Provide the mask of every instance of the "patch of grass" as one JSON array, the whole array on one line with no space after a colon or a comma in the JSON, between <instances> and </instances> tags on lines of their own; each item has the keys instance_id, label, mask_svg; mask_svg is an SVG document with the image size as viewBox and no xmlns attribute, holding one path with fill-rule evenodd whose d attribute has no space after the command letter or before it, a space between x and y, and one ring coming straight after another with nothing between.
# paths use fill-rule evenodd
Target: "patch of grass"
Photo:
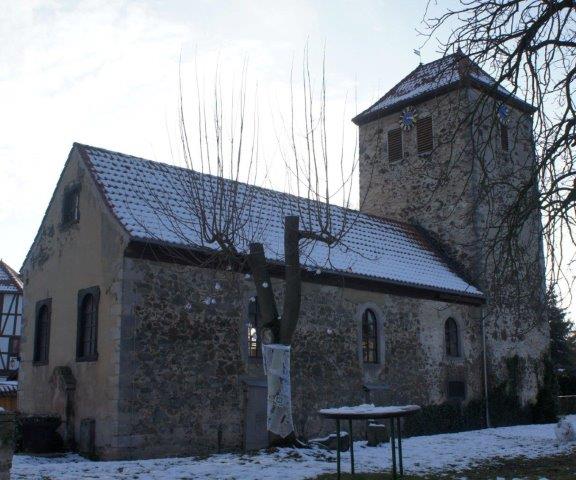
<instances>
[{"instance_id":1,"label":"patch of grass","mask_svg":"<svg viewBox=\"0 0 576 480\"><path fill-rule=\"evenodd\" d=\"M405 475L404 480L498 480L510 480L514 479L531 480L572 480L576 479L576 451L570 454L551 456L534 459L519 458L511 459L498 459L483 463L469 469L461 471L448 471L435 474L416 476ZM381 473L357 474L353 476L347 473L342 475L341 479L352 480L390 480L393 476L388 472ZM318 476L315 480L331 480L337 478L335 473Z\"/></svg>"},{"instance_id":2,"label":"patch of grass","mask_svg":"<svg viewBox=\"0 0 576 480\"><path fill-rule=\"evenodd\" d=\"M512 479L535 480L540 480L545 478L551 480L574 480L576 477L576 452L568 454L544 457L533 459L518 458L514 459L499 459L486 464L482 464L473 469L458 473L458 477L455 476L447 478L460 478L464 477L468 480L479 480L494 479L497 477L508 480Z\"/></svg>"},{"instance_id":3,"label":"patch of grass","mask_svg":"<svg viewBox=\"0 0 576 480\"><path fill-rule=\"evenodd\" d=\"M392 480L392 474L375 473L359 474L352 475L348 473L344 473L340 476L342 480ZM337 478L337 474L324 474L314 478L317 480L331 480ZM406 475L401 480L420 480L426 477L418 477Z\"/></svg>"}]
</instances>

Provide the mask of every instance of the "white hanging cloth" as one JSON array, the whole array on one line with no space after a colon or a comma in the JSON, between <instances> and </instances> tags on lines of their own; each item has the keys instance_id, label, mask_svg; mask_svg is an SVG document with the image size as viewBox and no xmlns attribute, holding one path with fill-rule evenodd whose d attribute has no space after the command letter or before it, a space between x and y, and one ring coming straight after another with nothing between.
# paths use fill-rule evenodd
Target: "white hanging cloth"
<instances>
[{"instance_id":1,"label":"white hanging cloth","mask_svg":"<svg viewBox=\"0 0 576 480\"><path fill-rule=\"evenodd\" d=\"M278 344L262 344L264 370L267 377L267 427L269 431L283 438L287 437L294 430L292 417L291 398L290 369L290 346Z\"/></svg>"}]
</instances>

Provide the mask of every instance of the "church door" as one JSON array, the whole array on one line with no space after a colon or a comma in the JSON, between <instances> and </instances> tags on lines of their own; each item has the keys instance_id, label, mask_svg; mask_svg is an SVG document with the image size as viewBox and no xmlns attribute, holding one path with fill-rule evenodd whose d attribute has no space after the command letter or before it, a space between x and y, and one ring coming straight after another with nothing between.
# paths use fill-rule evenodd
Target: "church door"
<instances>
[{"instance_id":1,"label":"church door","mask_svg":"<svg viewBox=\"0 0 576 480\"><path fill-rule=\"evenodd\" d=\"M267 418L267 389L264 383L248 384L246 390L245 430L245 450L247 451L260 449L268 447L268 435L266 422Z\"/></svg>"}]
</instances>

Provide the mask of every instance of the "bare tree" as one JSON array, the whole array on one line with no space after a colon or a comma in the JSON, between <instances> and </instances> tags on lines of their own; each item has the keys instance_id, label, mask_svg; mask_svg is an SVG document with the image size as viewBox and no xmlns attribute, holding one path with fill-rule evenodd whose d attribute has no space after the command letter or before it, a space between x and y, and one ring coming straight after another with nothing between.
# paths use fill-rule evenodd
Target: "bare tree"
<instances>
[{"instance_id":1,"label":"bare tree","mask_svg":"<svg viewBox=\"0 0 576 480\"><path fill-rule=\"evenodd\" d=\"M183 201L176 206L166 202L161 194L154 196L152 207L167 229L191 250L204 252L203 261L210 266L243 272L252 277L259 309L258 335L262 338L264 365L268 378L268 427L272 444L294 443L296 439L290 404L290 349L300 316L302 281L301 268L330 268L330 251L342 242L355 220L356 212L351 210L353 173L356 168L356 141L351 153L347 155L342 134L334 150L328 140L326 85L323 65L320 83L315 89L306 49L303 60L301 81L297 85L290 79L290 112L282 117L276 136L286 176L292 179L291 188L297 195L265 190L256 184L267 181L266 164L261 159L257 101L249 101L245 67L233 91L224 96L220 76L217 71L207 96L200 80L196 78L194 106L191 117L187 116L181 80L180 97L180 142L186 166L166 189L176 189ZM283 274L283 306L279 308L271 279L271 266L266 251L274 253L274 267L281 259ZM270 222L283 221L283 239L276 243L267 238ZM283 218L268 218L261 212L268 207L261 202L264 197L274 204L273 213ZM315 265L314 253L319 243L326 252L324 265ZM335 200L344 208L334 208ZM283 247L282 253L275 250Z\"/></svg>"},{"instance_id":2,"label":"bare tree","mask_svg":"<svg viewBox=\"0 0 576 480\"><path fill-rule=\"evenodd\" d=\"M492 88L477 105L473 115L484 117L481 123L497 126L496 119L485 106L491 94L506 86L510 98L515 96L534 106L535 162L529 170L525 168L512 188L506 189L511 198L507 203L507 207L494 216L492 245L499 244L498 252L506 257L505 263L513 268L515 263L512 252L519 252L517 245L504 249L516 241L526 225L542 212L550 281L554 283L565 275L562 268L572 259L576 238L574 234L574 209L576 198L576 166L574 162L574 149L576 138L576 126L573 79L576 74L576 11L572 0L460 0L456 8L435 13L438 3L429 1L426 14L427 36L441 38L443 52L447 53L462 50L476 64L486 67L493 75L495 81ZM504 182L487 174L488 166L484 165L482 183L487 195L501 193ZM483 139L478 139L476 148L489 149L489 135Z\"/></svg>"}]
</instances>

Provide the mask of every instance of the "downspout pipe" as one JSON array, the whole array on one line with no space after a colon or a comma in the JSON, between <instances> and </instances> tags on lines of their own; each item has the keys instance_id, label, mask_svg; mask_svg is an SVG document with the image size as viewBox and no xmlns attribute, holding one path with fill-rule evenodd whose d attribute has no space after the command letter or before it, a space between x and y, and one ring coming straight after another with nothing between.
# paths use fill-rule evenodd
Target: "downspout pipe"
<instances>
[{"instance_id":1,"label":"downspout pipe","mask_svg":"<svg viewBox=\"0 0 576 480\"><path fill-rule=\"evenodd\" d=\"M477 155L476 145L474 133L474 116L472 111L474 100L472 93L472 89L470 85L465 85L467 96L470 119L469 123L471 148L472 152L472 175L475 181L473 183L475 190L473 191L474 199L473 203L475 210L474 212L473 225L476 242L480 241L478 221L478 209L479 205L478 188ZM482 382L484 389L486 428L491 428L489 388L488 381L487 339L486 332L486 316L484 307L480 307L480 313L481 325L482 347ZM482 270L480 264L482 255L475 255L476 265L476 276L478 276ZM476 248L480 248L479 243ZM485 281L480 283L485 285Z\"/></svg>"},{"instance_id":2,"label":"downspout pipe","mask_svg":"<svg viewBox=\"0 0 576 480\"><path fill-rule=\"evenodd\" d=\"M485 397L485 410L486 428L491 428L491 424L489 402L488 375L487 360L486 337L485 320L485 316L481 313L482 345L483 369L484 397Z\"/></svg>"}]
</instances>

